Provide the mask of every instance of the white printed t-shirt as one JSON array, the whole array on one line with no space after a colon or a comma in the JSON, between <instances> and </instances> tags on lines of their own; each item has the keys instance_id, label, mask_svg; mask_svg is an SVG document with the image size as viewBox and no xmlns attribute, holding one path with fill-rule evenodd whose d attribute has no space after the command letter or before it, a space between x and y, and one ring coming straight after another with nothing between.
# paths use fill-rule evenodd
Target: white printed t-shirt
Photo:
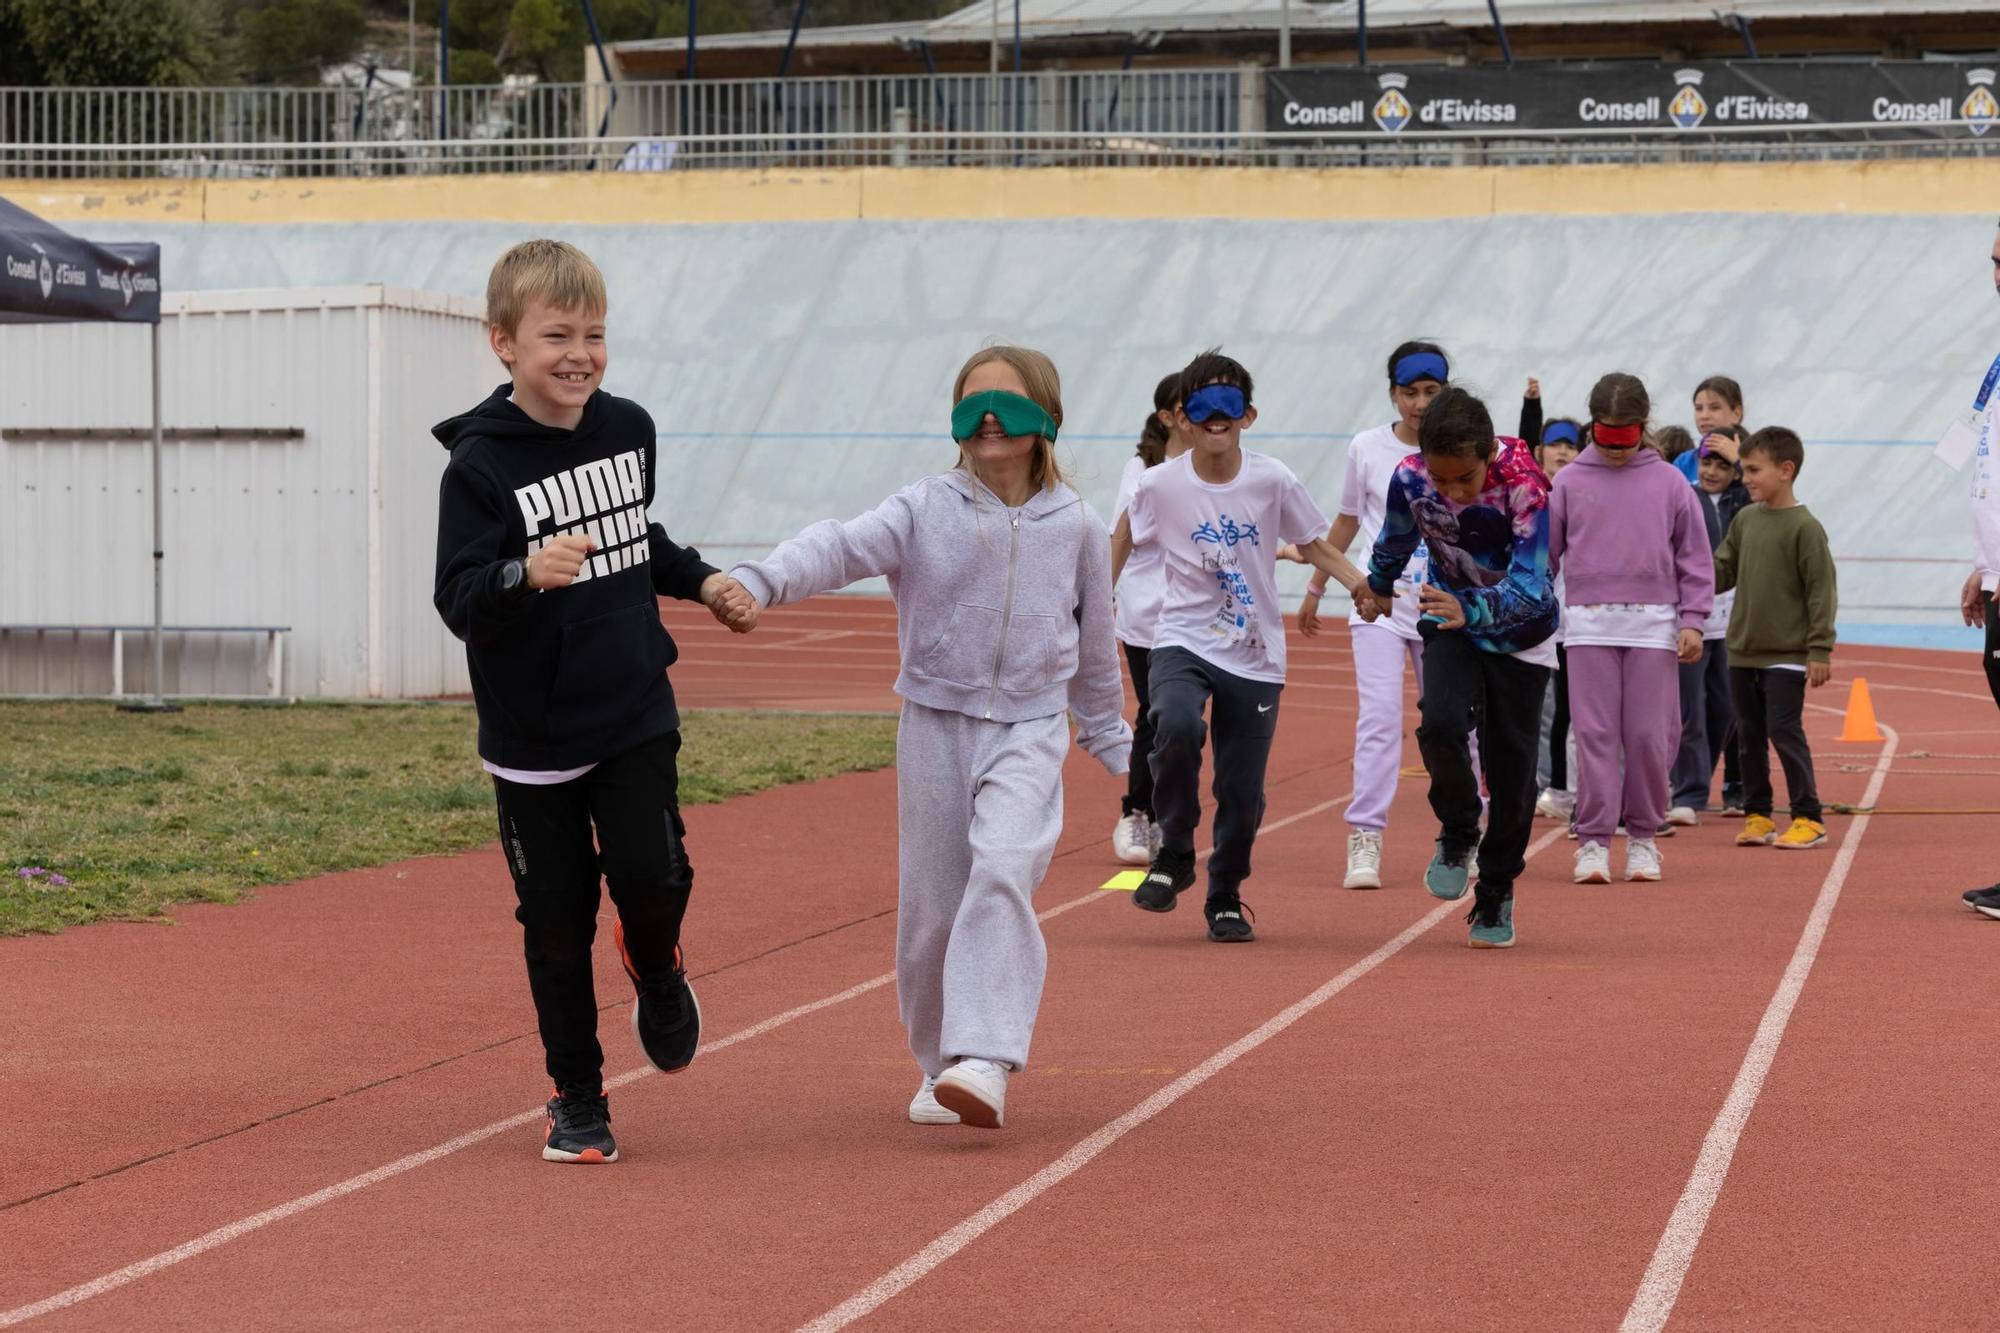
<instances>
[{"instance_id":1,"label":"white printed t-shirt","mask_svg":"<svg viewBox=\"0 0 2000 1333\"><path fill-rule=\"evenodd\" d=\"M1564 646L1569 649L1594 646L1663 649L1677 652L1679 627L1678 607L1670 604L1615 603L1576 605L1565 607Z\"/></svg>"},{"instance_id":2,"label":"white printed t-shirt","mask_svg":"<svg viewBox=\"0 0 2000 1333\"><path fill-rule=\"evenodd\" d=\"M1357 518L1365 551L1371 551L1381 532L1386 511L1391 477L1400 463L1418 450L1396 438L1393 423L1366 430L1352 438L1347 456L1339 513ZM1395 584L1394 610L1390 617L1372 622L1408 640L1419 640L1419 589L1425 581L1428 559L1426 546L1421 543ZM1348 618L1351 627L1366 623L1357 611Z\"/></svg>"},{"instance_id":3,"label":"white printed t-shirt","mask_svg":"<svg viewBox=\"0 0 2000 1333\"><path fill-rule=\"evenodd\" d=\"M1971 502L1976 568L1980 571L1982 588L1990 593L2000 589L2000 475L1996 475L1996 451L2000 451L2000 397L1996 397L1984 413L1974 464L1971 488Z\"/></svg>"},{"instance_id":4,"label":"white printed t-shirt","mask_svg":"<svg viewBox=\"0 0 2000 1333\"><path fill-rule=\"evenodd\" d=\"M1147 649L1153 647L1155 626L1161 607L1163 571L1162 551L1157 543L1145 546L1134 546L1123 567L1115 592L1114 634L1120 642ZM1148 470L1143 460L1135 456L1128 461L1121 476L1115 507L1110 522L1114 531L1121 517L1128 509L1141 479Z\"/></svg>"},{"instance_id":5,"label":"white printed t-shirt","mask_svg":"<svg viewBox=\"0 0 2000 1333\"><path fill-rule=\"evenodd\" d=\"M1285 628L1276 589L1275 563L1278 546L1321 538L1331 524L1304 486L1283 462L1245 449L1236 478L1222 485L1209 484L1194 473L1194 451L1145 472L1128 507L1134 548L1157 543L1163 563L1162 606L1153 637L1153 648L1181 647L1221 670L1250 680L1282 684L1286 676Z\"/></svg>"}]
</instances>

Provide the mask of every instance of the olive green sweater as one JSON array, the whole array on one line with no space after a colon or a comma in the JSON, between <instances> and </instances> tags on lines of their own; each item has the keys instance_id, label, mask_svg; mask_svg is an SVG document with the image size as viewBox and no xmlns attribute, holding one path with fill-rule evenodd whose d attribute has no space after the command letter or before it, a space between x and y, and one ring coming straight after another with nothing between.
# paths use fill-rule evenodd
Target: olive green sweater
<instances>
[{"instance_id":1,"label":"olive green sweater","mask_svg":"<svg viewBox=\"0 0 2000 1333\"><path fill-rule=\"evenodd\" d=\"M1713 557L1718 591L1737 590L1726 639L1731 667L1761 668L1829 661L1835 638L1837 591L1835 568L1824 529L1803 505L1776 510L1759 503L1740 512Z\"/></svg>"}]
</instances>

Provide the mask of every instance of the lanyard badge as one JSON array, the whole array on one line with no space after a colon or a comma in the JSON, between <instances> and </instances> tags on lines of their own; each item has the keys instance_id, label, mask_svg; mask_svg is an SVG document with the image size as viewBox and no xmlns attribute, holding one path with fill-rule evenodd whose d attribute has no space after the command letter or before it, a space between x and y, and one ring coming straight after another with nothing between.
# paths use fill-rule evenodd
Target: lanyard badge
<instances>
[{"instance_id":1,"label":"lanyard badge","mask_svg":"<svg viewBox=\"0 0 2000 1333\"><path fill-rule=\"evenodd\" d=\"M1935 455L1955 471L1962 469L1978 449L1982 432L1982 419L1997 385L2000 385L2000 357L1996 357L1983 379L1971 410L1953 420L1935 447Z\"/></svg>"}]
</instances>

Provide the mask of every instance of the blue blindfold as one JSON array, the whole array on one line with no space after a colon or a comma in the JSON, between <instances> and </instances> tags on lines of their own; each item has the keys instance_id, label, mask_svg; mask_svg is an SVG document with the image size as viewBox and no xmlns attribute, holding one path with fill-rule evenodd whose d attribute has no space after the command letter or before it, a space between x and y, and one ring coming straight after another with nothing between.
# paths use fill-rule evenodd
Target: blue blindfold
<instances>
[{"instance_id":1,"label":"blue blindfold","mask_svg":"<svg viewBox=\"0 0 2000 1333\"><path fill-rule=\"evenodd\" d=\"M1243 391L1236 386L1224 384L1210 384L1198 390L1186 399L1182 409L1190 421L1200 424L1218 416L1233 420L1241 419L1246 415L1247 403Z\"/></svg>"},{"instance_id":2,"label":"blue blindfold","mask_svg":"<svg viewBox=\"0 0 2000 1333\"><path fill-rule=\"evenodd\" d=\"M1581 448L1580 433L1576 425L1566 422L1556 422L1548 425L1543 431L1542 444L1563 442L1577 448Z\"/></svg>"},{"instance_id":3,"label":"blue blindfold","mask_svg":"<svg viewBox=\"0 0 2000 1333\"><path fill-rule=\"evenodd\" d=\"M1421 352L1408 355L1397 361L1392 374L1393 383L1400 387L1407 387L1422 379L1431 379L1441 384L1448 383L1449 377L1448 363L1443 356L1432 352Z\"/></svg>"}]
</instances>

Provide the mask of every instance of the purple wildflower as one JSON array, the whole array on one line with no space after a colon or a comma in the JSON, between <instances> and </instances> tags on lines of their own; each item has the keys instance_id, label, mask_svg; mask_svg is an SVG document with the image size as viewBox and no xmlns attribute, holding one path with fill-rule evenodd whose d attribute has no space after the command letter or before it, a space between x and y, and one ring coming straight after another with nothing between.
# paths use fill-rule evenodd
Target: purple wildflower
<instances>
[{"instance_id":1,"label":"purple wildflower","mask_svg":"<svg viewBox=\"0 0 2000 1333\"><path fill-rule=\"evenodd\" d=\"M39 866L31 866L18 869L18 876L23 879L32 879L37 878L47 873L46 868Z\"/></svg>"},{"instance_id":2,"label":"purple wildflower","mask_svg":"<svg viewBox=\"0 0 2000 1333\"><path fill-rule=\"evenodd\" d=\"M68 887L71 881L60 873L53 873L49 879L49 883L55 887Z\"/></svg>"}]
</instances>

